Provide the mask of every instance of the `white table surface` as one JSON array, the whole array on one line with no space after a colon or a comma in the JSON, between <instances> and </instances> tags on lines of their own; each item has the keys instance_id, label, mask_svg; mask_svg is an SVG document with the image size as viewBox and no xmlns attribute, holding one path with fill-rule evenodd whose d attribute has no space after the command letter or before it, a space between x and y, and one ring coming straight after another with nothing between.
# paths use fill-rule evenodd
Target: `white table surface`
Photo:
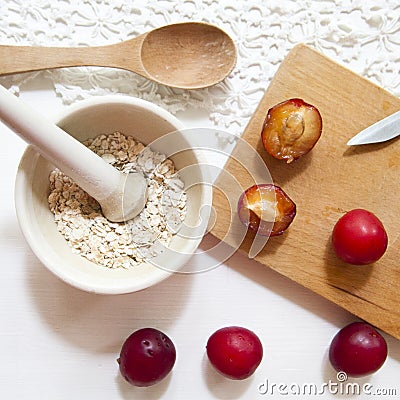
<instances>
[{"instance_id":1,"label":"white table surface","mask_svg":"<svg viewBox=\"0 0 400 400\"><path fill-rule=\"evenodd\" d=\"M14 178L25 144L4 125L0 125L1 148L0 153L1 169L0 246L2 255L0 289L0 355L0 399L94 399L98 400L107 399L200 399L325 398L347 398L367 399L375 396L363 393L358 396L335 395L322 385L337 382L336 376L327 359L327 352L331 339L339 329L356 318L330 302L238 253L215 269L204 273L185 275L177 274L154 287L138 293L116 296L104 296L85 293L69 286L54 276L39 262L26 243L19 228L14 209ZM123 341L132 331L149 326L159 328L171 337L177 347L177 361L172 374L158 385L148 388L134 388L120 377L116 360ZM252 377L244 381L230 381L217 374L210 366L205 356L205 346L208 338L216 329L230 325L240 325L256 331L262 341L265 353L262 363ZM389 346L389 357L380 371L367 378L348 380L361 386L367 382L372 393L382 390L397 390L397 396L391 395L383 398L400 398L400 342L384 334ZM21 97L39 111L53 118L63 106L46 81L41 78L31 82L31 86L23 88ZM178 115L189 126L207 126L208 122L191 110ZM320 390L319 394L304 396L291 394L292 390L305 384L315 385ZM209 236L204 239L204 246L216 240ZM271 391L265 394L267 382Z\"/></svg>"}]
</instances>

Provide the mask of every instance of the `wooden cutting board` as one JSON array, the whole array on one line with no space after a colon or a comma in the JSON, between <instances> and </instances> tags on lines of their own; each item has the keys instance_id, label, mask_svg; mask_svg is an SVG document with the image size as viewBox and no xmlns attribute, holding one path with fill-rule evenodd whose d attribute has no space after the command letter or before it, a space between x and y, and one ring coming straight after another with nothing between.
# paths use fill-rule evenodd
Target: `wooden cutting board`
<instances>
[{"instance_id":1,"label":"wooden cutting board","mask_svg":"<svg viewBox=\"0 0 400 400\"><path fill-rule=\"evenodd\" d=\"M400 109L400 100L372 83L304 45L298 45L288 55L281 65L248 125L242 138L260 154L269 170L274 183L282 187L297 205L297 214L291 226L282 236L270 238L263 249L255 258L260 263L321 295L400 340L400 198L400 140L396 139L388 143L351 147L346 145L348 140L365 127ZM291 164L286 164L267 155L261 144L260 133L268 109L277 103L293 97L301 98L317 107L323 118L323 131L320 140L311 152ZM376 214L384 224L389 238L389 246L384 256L372 266L350 266L340 261L334 254L331 244L331 231L337 220L346 212L355 208L365 208ZM215 185L213 205L216 212L216 221L210 233L234 247L238 245L235 237L227 234L231 225L237 223L236 211L231 205L238 203L236 198L229 198L230 183L226 181L226 176L235 176L244 189L251 186L253 182L247 171L249 165L241 165L230 158ZM248 232L238 250L248 252L255 235Z\"/></svg>"}]
</instances>

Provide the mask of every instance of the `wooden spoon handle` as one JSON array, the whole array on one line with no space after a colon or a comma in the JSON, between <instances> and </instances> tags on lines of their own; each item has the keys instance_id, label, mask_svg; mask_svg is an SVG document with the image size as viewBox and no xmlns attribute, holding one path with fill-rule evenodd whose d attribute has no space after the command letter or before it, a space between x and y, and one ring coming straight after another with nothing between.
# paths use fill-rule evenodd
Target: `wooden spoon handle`
<instances>
[{"instance_id":1,"label":"wooden spoon handle","mask_svg":"<svg viewBox=\"0 0 400 400\"><path fill-rule=\"evenodd\" d=\"M144 75L145 73L141 64L140 55L140 46L143 39L140 37L128 41L106 46L88 47L74 47L70 48L58 47L43 47L21 46L0 45L0 75L6 75L10 74L66 67L83 66L105 66L126 69Z\"/></svg>"}]
</instances>

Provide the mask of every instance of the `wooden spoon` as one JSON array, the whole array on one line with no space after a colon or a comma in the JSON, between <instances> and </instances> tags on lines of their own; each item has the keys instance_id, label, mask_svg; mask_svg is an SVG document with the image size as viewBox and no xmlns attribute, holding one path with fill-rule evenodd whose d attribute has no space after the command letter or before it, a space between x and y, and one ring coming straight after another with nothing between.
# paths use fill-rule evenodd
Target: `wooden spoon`
<instances>
[{"instance_id":1,"label":"wooden spoon","mask_svg":"<svg viewBox=\"0 0 400 400\"><path fill-rule=\"evenodd\" d=\"M141 173L132 173L126 174L116 169L77 140L36 112L6 89L0 85L0 119L16 133L28 143L34 146L38 152L76 182L84 190L98 201L106 218L113 222L120 222L131 219L140 213L144 207L147 199L147 182Z\"/></svg>"},{"instance_id":2,"label":"wooden spoon","mask_svg":"<svg viewBox=\"0 0 400 400\"><path fill-rule=\"evenodd\" d=\"M0 46L0 75L10 74L65 67L84 66L101 66L125 69L136 73L156 82L173 87L187 89L196 89L211 86L223 80L232 70L236 62L236 48L231 38L216 26L197 22L188 22L169 25L161 27L130 40L111 45L92 47L77 47L73 48L53 47L14 46L4 45Z\"/></svg>"}]
</instances>

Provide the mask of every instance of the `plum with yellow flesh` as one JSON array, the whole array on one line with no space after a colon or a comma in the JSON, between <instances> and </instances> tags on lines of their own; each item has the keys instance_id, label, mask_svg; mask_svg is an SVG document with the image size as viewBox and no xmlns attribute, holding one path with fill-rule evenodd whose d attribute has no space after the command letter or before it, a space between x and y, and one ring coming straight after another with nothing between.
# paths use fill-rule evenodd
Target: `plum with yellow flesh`
<instances>
[{"instance_id":1,"label":"plum with yellow flesh","mask_svg":"<svg viewBox=\"0 0 400 400\"><path fill-rule=\"evenodd\" d=\"M261 135L262 142L265 149L270 155L277 159L290 163L310 151L315 145L321 136L322 130L322 118L317 108L309 104L298 98L294 98L282 102L269 109L263 127Z\"/></svg>"},{"instance_id":2,"label":"plum with yellow flesh","mask_svg":"<svg viewBox=\"0 0 400 400\"><path fill-rule=\"evenodd\" d=\"M271 184L257 184L250 187L242 193L238 201L238 215L241 222L250 229L259 235L266 236L276 236L282 234L290 225L296 214L296 205L284 191L278 186Z\"/></svg>"}]
</instances>

